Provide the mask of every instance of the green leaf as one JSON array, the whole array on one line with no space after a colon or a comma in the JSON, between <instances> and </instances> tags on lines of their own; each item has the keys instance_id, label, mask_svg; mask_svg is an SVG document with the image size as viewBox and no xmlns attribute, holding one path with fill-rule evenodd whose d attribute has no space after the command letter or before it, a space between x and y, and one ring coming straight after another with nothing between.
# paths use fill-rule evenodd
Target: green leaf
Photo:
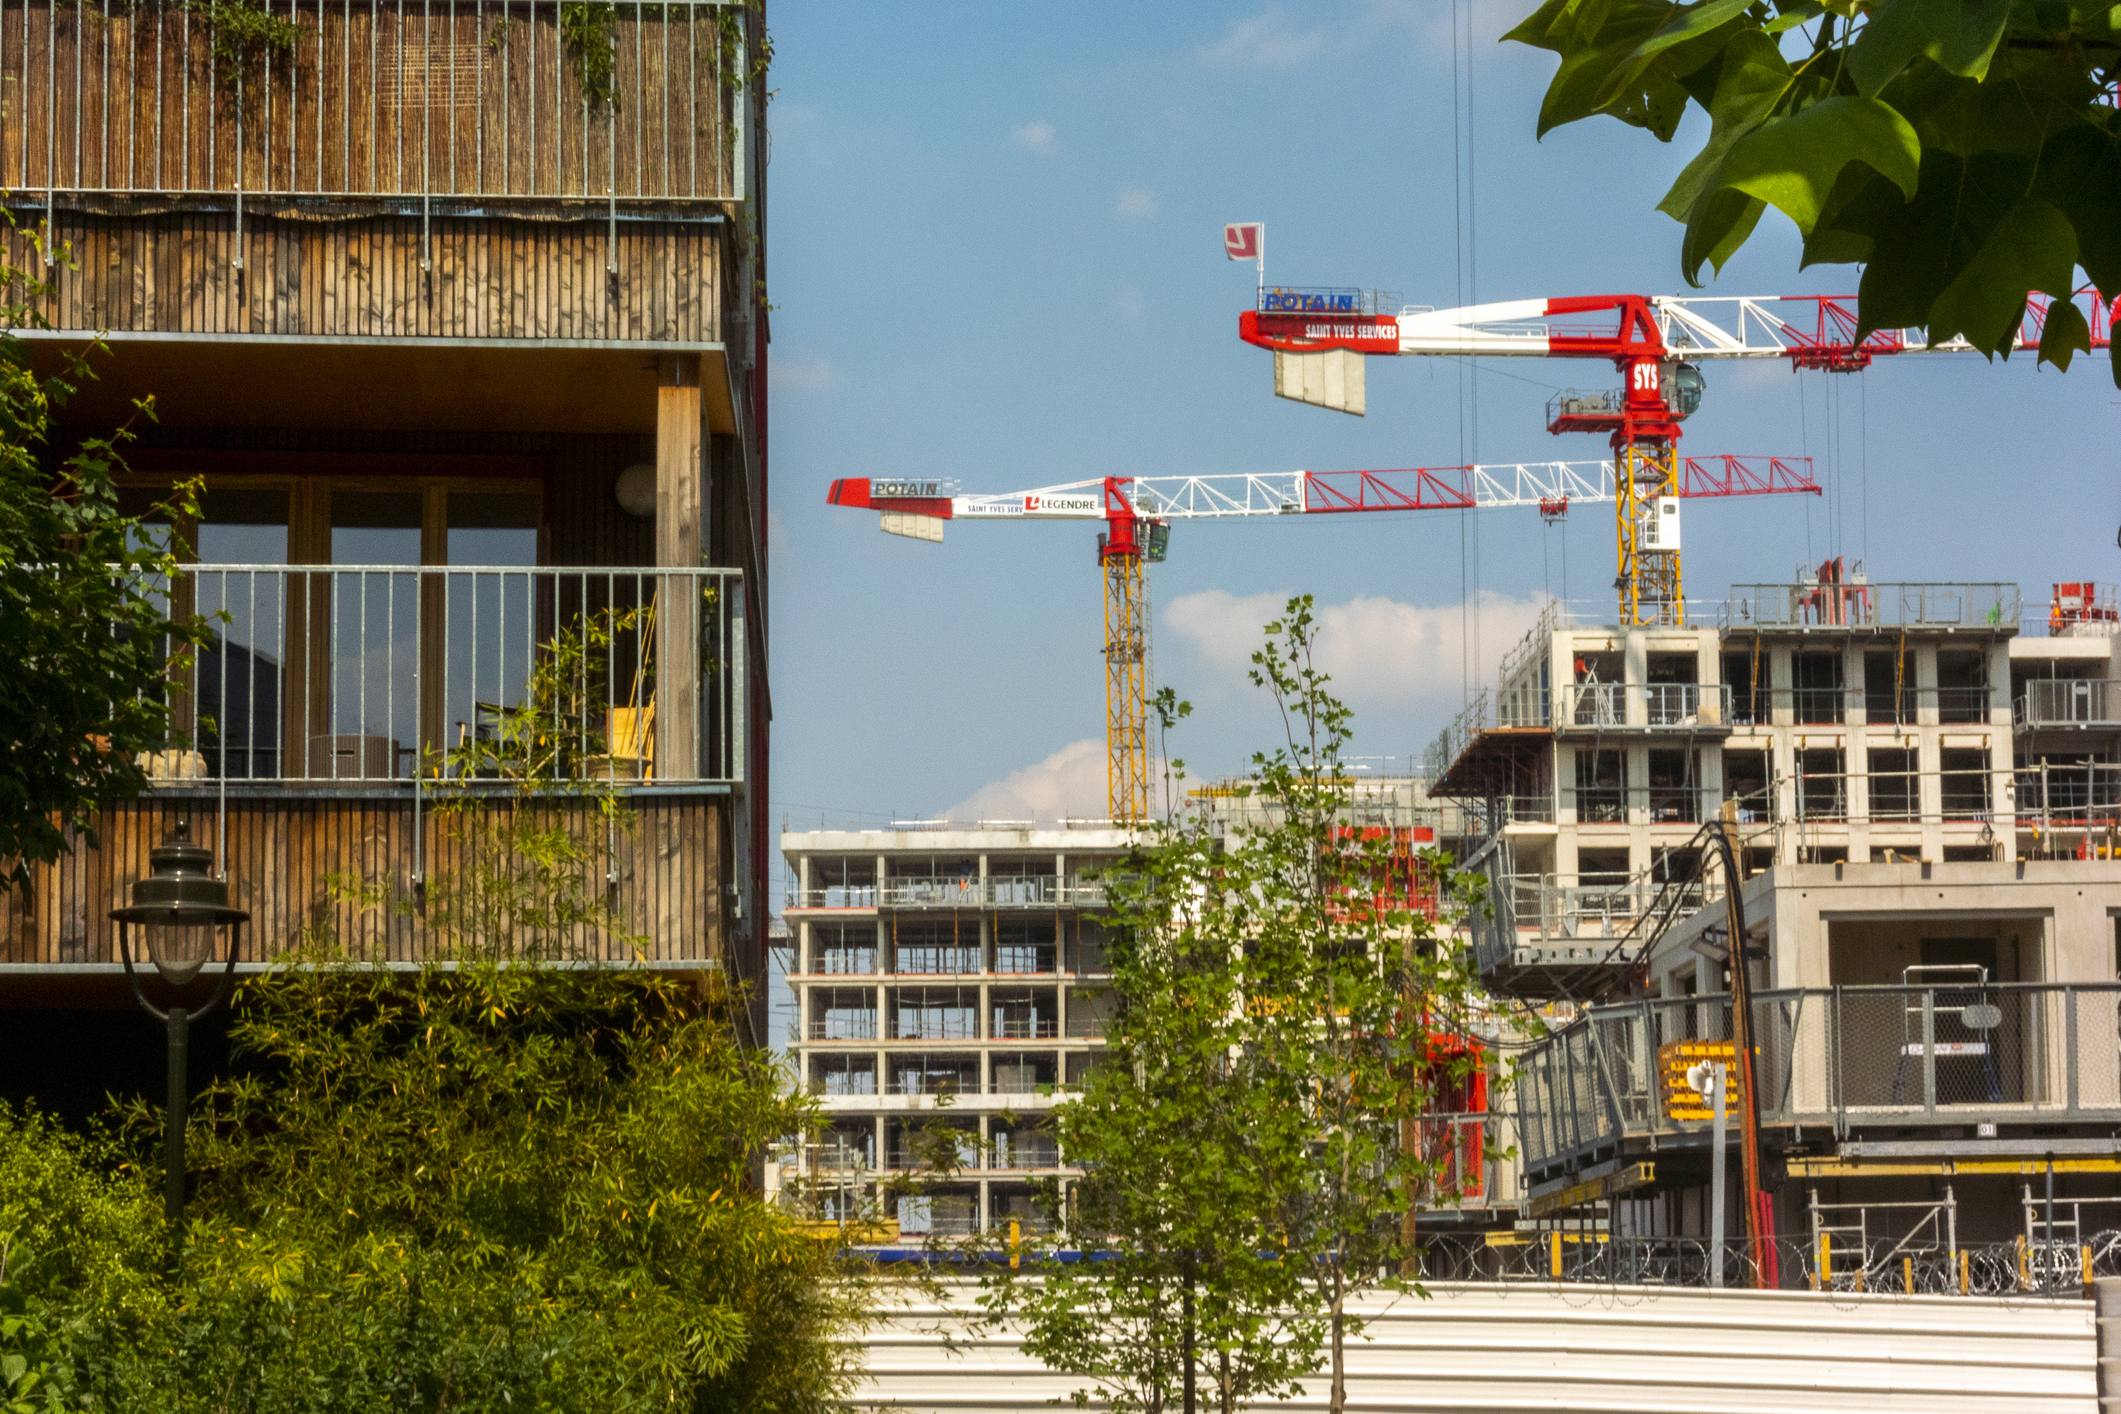
<instances>
[{"instance_id":1,"label":"green leaf","mask_svg":"<svg viewBox=\"0 0 2121 1414\"><path fill-rule=\"evenodd\" d=\"M1871 13L1861 33L1847 52L1846 69L1861 95L1873 98L1917 56L1927 56L1948 72L1978 79L1985 75L2008 22L2012 0L1886 0Z\"/></svg>"},{"instance_id":2,"label":"green leaf","mask_svg":"<svg viewBox=\"0 0 2121 1414\"><path fill-rule=\"evenodd\" d=\"M1899 186L1910 199L1916 194L1921 147L1914 131L1896 111L1875 99L1839 96L1816 103L1791 116L1761 127L1736 144L1713 180L1717 186L1735 187L1780 209L1805 233L1810 234L1842 170L1851 162L1862 161Z\"/></svg>"},{"instance_id":3,"label":"green leaf","mask_svg":"<svg viewBox=\"0 0 2121 1414\"><path fill-rule=\"evenodd\" d=\"M1707 182L1734 145L1767 117L1789 88L1791 71L1773 40L1755 31L1738 34L1721 52L1715 91L1709 107L1713 125L1708 141L1675 181L1657 209L1679 220L1688 221L1705 192ZM1695 266L1688 266L1688 279L1692 280Z\"/></svg>"},{"instance_id":4,"label":"green leaf","mask_svg":"<svg viewBox=\"0 0 2121 1414\"><path fill-rule=\"evenodd\" d=\"M1645 58L1688 40L1700 37L1745 13L1756 0L1702 0L1698 4L1682 7L1635 50L1632 57Z\"/></svg>"},{"instance_id":5,"label":"green leaf","mask_svg":"<svg viewBox=\"0 0 2121 1414\"><path fill-rule=\"evenodd\" d=\"M1515 42L1560 53L1565 46L1565 39L1552 35L1554 28L1567 12L1582 4L1584 0L1544 0L1537 10L1501 37L1501 42Z\"/></svg>"},{"instance_id":6,"label":"green leaf","mask_svg":"<svg viewBox=\"0 0 2121 1414\"><path fill-rule=\"evenodd\" d=\"M2077 234L2079 263L2106 300L2121 296L2121 148L2111 133L2083 124L2058 134L2042 149L2036 193L2065 212Z\"/></svg>"},{"instance_id":7,"label":"green leaf","mask_svg":"<svg viewBox=\"0 0 2121 1414\"><path fill-rule=\"evenodd\" d=\"M1826 12L1818 0L1803 0L1803 3L1780 6L1776 17L1763 27L1768 34L1780 34L1821 17Z\"/></svg>"},{"instance_id":8,"label":"green leaf","mask_svg":"<svg viewBox=\"0 0 2121 1414\"><path fill-rule=\"evenodd\" d=\"M1556 21L1575 20L1576 32L1553 47L1563 58L1543 100L1536 135L1542 137L1553 127L1609 110L1617 92L1628 86L1648 61L1632 61L1635 48L1653 33L1670 9L1668 5L1637 0L1576 0Z\"/></svg>"},{"instance_id":9,"label":"green leaf","mask_svg":"<svg viewBox=\"0 0 2121 1414\"><path fill-rule=\"evenodd\" d=\"M1815 264L1862 262L1871 258L1879 226L1899 212L1906 204L1898 187L1867 166L1854 163L1843 170L1811 234L1805 240L1799 268L1807 268Z\"/></svg>"},{"instance_id":10,"label":"green leaf","mask_svg":"<svg viewBox=\"0 0 2121 1414\"><path fill-rule=\"evenodd\" d=\"M2045 316L2037 363L2053 363L2062 371L2067 372L2075 352L2089 353L2091 346L2089 328L2082 312L2069 298L2052 300Z\"/></svg>"},{"instance_id":11,"label":"green leaf","mask_svg":"<svg viewBox=\"0 0 2121 1414\"><path fill-rule=\"evenodd\" d=\"M1690 284L1700 285L1698 276L1701 265L1706 260L1718 272L1750 235L1765 209L1765 202L1731 188L1725 188L1713 194L1700 204L1695 219L1689 222L1682 250L1682 269Z\"/></svg>"},{"instance_id":12,"label":"green leaf","mask_svg":"<svg viewBox=\"0 0 2121 1414\"><path fill-rule=\"evenodd\" d=\"M1930 342L1937 343L1961 334L1980 351L2008 355L2030 291L2039 290L2067 302L2078 253L2075 234L2063 212L2039 198L2022 198L1993 227L1972 259L1960 270L1932 304L1928 326Z\"/></svg>"},{"instance_id":13,"label":"green leaf","mask_svg":"<svg viewBox=\"0 0 2121 1414\"><path fill-rule=\"evenodd\" d=\"M2007 154L1985 154L1967 161L1936 150L1924 154L1917 197L1877 221L1874 248L1859 285L1858 339L1881 327L1928 326L1934 301L1973 257L2032 179L2030 162Z\"/></svg>"}]
</instances>

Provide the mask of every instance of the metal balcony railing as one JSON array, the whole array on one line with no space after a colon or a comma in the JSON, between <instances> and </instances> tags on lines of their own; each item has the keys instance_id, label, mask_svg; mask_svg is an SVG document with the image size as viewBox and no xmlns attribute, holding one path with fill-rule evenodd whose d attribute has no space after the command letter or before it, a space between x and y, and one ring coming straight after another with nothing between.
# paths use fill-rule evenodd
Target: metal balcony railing
<instances>
[{"instance_id":1,"label":"metal balcony railing","mask_svg":"<svg viewBox=\"0 0 2121 1414\"><path fill-rule=\"evenodd\" d=\"M1795 583L1734 585L1719 618L1721 628L1852 627L1989 627L2015 631L2020 617L2020 595L2016 584L1992 583Z\"/></svg>"},{"instance_id":2,"label":"metal balcony railing","mask_svg":"<svg viewBox=\"0 0 2121 1414\"><path fill-rule=\"evenodd\" d=\"M811 1040L874 1040L878 1038L878 1026L876 1012L844 1013L811 1020L806 1033Z\"/></svg>"},{"instance_id":3,"label":"metal balcony railing","mask_svg":"<svg viewBox=\"0 0 2121 1414\"><path fill-rule=\"evenodd\" d=\"M2015 722L2021 726L2121 726L2121 682L2086 679L2037 679L2025 682L2025 693L2015 703Z\"/></svg>"},{"instance_id":4,"label":"metal balcony railing","mask_svg":"<svg viewBox=\"0 0 2121 1414\"><path fill-rule=\"evenodd\" d=\"M984 882L975 876L941 878L893 878L878 884L816 887L791 891L788 906L802 908L863 908L934 909L1035 907L1100 908L1107 904L1105 884L1069 876L991 877Z\"/></svg>"},{"instance_id":5,"label":"metal balcony railing","mask_svg":"<svg viewBox=\"0 0 2121 1414\"><path fill-rule=\"evenodd\" d=\"M1731 690L1727 685L1675 684L1567 683L1561 689L1561 710L1557 726L1563 730L1683 729L1722 728L1730 724Z\"/></svg>"},{"instance_id":6,"label":"metal balcony railing","mask_svg":"<svg viewBox=\"0 0 2121 1414\"><path fill-rule=\"evenodd\" d=\"M1968 983L1931 986L1854 986L1762 992L1753 999L1760 1110L1765 1123L1831 1126L1836 1134L1861 1125L1958 1127L1978 1123L2115 1123L2121 1120L2121 984ZM1526 1052L1515 1090L1526 1170L1541 1171L1630 1137L1704 1128L1697 1103L1681 1092L1688 1048L1729 1046L1731 1004L1723 995L1599 1005Z\"/></svg>"},{"instance_id":7,"label":"metal balcony railing","mask_svg":"<svg viewBox=\"0 0 2121 1414\"><path fill-rule=\"evenodd\" d=\"M166 587L175 614L203 616L212 640L169 668L173 739L140 761L151 779L165 785L209 781L346 785L504 781L537 786L743 782L747 648L742 576L733 570L214 565L189 568Z\"/></svg>"},{"instance_id":8,"label":"metal balcony railing","mask_svg":"<svg viewBox=\"0 0 2121 1414\"><path fill-rule=\"evenodd\" d=\"M997 1138L989 1156L988 1169L1012 1171L1051 1169L1063 1166L1059 1146L1050 1136L1017 1136L1005 1135Z\"/></svg>"},{"instance_id":9,"label":"metal balcony railing","mask_svg":"<svg viewBox=\"0 0 2121 1414\"><path fill-rule=\"evenodd\" d=\"M1816 686L1771 688L1764 685L1748 690L1740 686L1734 693L1728 723L1738 727L1774 725L1830 725L1854 722L1859 711L1870 725L1980 724L1990 722L1994 699L1988 686L1952 685L1937 687L1904 687L1898 692L1872 692L1860 685Z\"/></svg>"},{"instance_id":10,"label":"metal balcony railing","mask_svg":"<svg viewBox=\"0 0 2121 1414\"><path fill-rule=\"evenodd\" d=\"M560 0L263 0L260 9L277 34L219 24L213 6L27 2L0 8L0 71L9 77L9 125L0 147L0 187L12 191L233 199L317 197L492 206L570 200L654 210L666 219L746 196L748 27L737 8L707 0L627 0L574 13Z\"/></svg>"},{"instance_id":11,"label":"metal balcony railing","mask_svg":"<svg viewBox=\"0 0 2121 1414\"><path fill-rule=\"evenodd\" d=\"M836 909L845 908L876 908L878 900L878 891L873 884L859 885L838 885L815 887L808 890L790 889L787 907Z\"/></svg>"}]
</instances>

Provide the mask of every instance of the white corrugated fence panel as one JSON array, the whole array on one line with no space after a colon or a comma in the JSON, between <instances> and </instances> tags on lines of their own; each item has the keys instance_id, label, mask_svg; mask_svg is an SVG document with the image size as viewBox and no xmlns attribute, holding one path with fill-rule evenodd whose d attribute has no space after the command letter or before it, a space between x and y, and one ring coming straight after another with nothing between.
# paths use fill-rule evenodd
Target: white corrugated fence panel
<instances>
[{"instance_id":1,"label":"white corrugated fence panel","mask_svg":"<svg viewBox=\"0 0 2121 1414\"><path fill-rule=\"evenodd\" d=\"M2097 1408L2093 1314L2088 1301L1686 1291L1658 1288L1433 1283L1430 1299L1373 1297L1361 1305L1371 1324L1349 1350L1349 1411L1598 1411L1602 1414L1824 1414L1828 1411L1937 1411L1941 1414L2093 1414ZM1069 1406L1079 1379L1050 1372L1024 1354L1010 1332L967 1323L960 1310L916 1302L870 1333L867 1373L855 1405L954 1414L1014 1414ZM1327 1381L1319 1376L1282 1409L1325 1409Z\"/></svg>"}]
</instances>

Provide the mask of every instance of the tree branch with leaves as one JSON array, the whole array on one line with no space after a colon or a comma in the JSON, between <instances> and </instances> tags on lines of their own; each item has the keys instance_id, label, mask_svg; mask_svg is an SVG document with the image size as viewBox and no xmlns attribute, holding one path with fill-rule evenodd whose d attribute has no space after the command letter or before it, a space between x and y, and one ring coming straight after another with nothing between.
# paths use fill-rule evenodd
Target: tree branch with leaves
<instances>
[{"instance_id":1,"label":"tree branch with leaves","mask_svg":"<svg viewBox=\"0 0 2121 1414\"><path fill-rule=\"evenodd\" d=\"M1616 0L1549 0L1503 38L1554 52L1561 60L1538 115L1538 133L1602 113L1670 142L1691 103L1710 118L1709 136L1657 207L1686 226L1680 266L1696 285L1704 265L1720 271L1772 205L1803 235L1802 264L1860 264L1857 340L1881 328L1922 327L1932 345L1961 337L1987 355L2009 355L2032 295L2049 297L2037 357L2064 369L2091 345L2088 324L2071 299L2079 266L2107 304L2121 294L2121 125L2114 99L2121 68L2121 9L2061 0Z\"/></svg>"}]
</instances>

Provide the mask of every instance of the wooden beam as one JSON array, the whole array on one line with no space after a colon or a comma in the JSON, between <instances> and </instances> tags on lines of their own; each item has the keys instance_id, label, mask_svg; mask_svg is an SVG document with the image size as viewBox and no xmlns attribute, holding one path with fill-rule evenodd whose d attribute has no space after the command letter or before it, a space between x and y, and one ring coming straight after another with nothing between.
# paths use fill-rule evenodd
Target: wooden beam
<instances>
[{"instance_id":1,"label":"wooden beam","mask_svg":"<svg viewBox=\"0 0 2121 1414\"><path fill-rule=\"evenodd\" d=\"M704 447L699 360L682 355L659 360L656 431L656 563L662 567L695 568L701 566L707 541ZM665 579L657 593L659 621L656 625L656 773L686 777L695 774L698 755L699 697L698 671L699 605L695 579Z\"/></svg>"}]
</instances>

